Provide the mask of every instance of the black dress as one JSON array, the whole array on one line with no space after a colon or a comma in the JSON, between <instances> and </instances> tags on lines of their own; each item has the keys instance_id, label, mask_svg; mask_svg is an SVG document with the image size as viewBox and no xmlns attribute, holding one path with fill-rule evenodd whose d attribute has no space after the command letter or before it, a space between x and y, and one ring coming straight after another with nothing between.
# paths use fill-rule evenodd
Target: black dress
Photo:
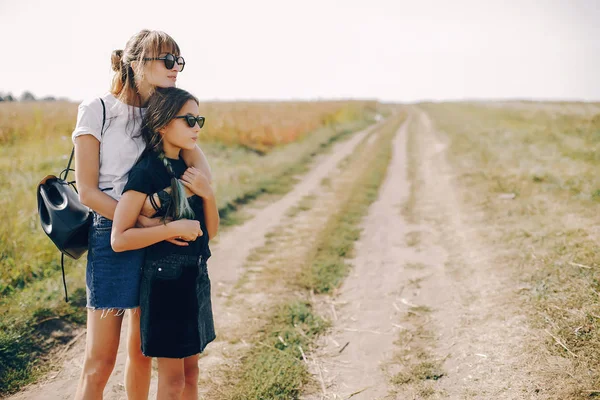
<instances>
[{"instance_id":1,"label":"black dress","mask_svg":"<svg viewBox=\"0 0 600 400\"><path fill-rule=\"evenodd\" d=\"M196 218L200 223L203 234L187 246L178 246L165 241L149 246L146 251L140 290L141 319L140 323L142 351L145 356L152 357L182 358L197 354L203 351L207 344L215 339L215 335L211 301L211 290L207 267L207 261L211 254L208 244L209 240L204 217L203 202L200 197L194 196L189 199ZM155 152L147 152L130 172L124 191L131 190L151 194L170 186L170 177L166 168ZM186 166L182 159L169 159L175 175L179 177L185 172Z\"/></svg>"}]
</instances>

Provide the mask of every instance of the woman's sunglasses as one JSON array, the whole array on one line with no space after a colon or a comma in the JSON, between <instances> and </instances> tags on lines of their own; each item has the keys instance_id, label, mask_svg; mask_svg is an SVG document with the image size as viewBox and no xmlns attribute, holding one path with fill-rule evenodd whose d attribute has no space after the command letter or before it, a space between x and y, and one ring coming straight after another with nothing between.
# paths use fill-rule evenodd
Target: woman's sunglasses
<instances>
[{"instance_id":1,"label":"woman's sunglasses","mask_svg":"<svg viewBox=\"0 0 600 400\"><path fill-rule=\"evenodd\" d=\"M165 67L169 70L173 69L173 68L176 62L180 67L179 73L183 71L185 66L185 61L183 57L179 56L177 57L172 54L169 53L162 57L146 58L144 58L145 61L158 60L163 60L164 62Z\"/></svg>"},{"instance_id":2,"label":"woman's sunglasses","mask_svg":"<svg viewBox=\"0 0 600 400\"><path fill-rule=\"evenodd\" d=\"M193 128L197 122L200 129L201 128L203 127L205 121L205 117L201 116L195 116L188 114L189 115L181 116L176 116L173 118L178 119L185 119L189 127Z\"/></svg>"}]
</instances>

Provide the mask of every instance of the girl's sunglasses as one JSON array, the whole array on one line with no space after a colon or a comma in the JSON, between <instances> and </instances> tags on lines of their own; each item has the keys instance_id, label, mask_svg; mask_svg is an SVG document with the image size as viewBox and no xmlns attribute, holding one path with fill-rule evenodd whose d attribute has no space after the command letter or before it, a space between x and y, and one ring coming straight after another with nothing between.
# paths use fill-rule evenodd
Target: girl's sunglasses
<instances>
[{"instance_id":1,"label":"girl's sunglasses","mask_svg":"<svg viewBox=\"0 0 600 400\"><path fill-rule=\"evenodd\" d=\"M205 121L205 117L201 116L195 116L188 114L189 115L181 116L176 116L173 118L178 119L185 119L189 127L193 128L197 122L200 129L201 128L203 127Z\"/></svg>"},{"instance_id":2,"label":"girl's sunglasses","mask_svg":"<svg viewBox=\"0 0 600 400\"><path fill-rule=\"evenodd\" d=\"M172 54L169 53L162 57L146 58L144 58L145 61L156 60L163 60L164 62L165 67L169 70L173 69L173 68L176 62L180 67L179 73L183 71L185 66L185 61L183 57L179 56L177 57Z\"/></svg>"}]
</instances>

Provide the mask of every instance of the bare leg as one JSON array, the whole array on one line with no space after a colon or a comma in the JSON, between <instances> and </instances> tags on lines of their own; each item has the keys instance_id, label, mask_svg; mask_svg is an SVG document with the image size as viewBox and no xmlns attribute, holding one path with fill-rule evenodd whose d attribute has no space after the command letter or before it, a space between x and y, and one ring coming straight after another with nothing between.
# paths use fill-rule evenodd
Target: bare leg
<instances>
[{"instance_id":1,"label":"bare leg","mask_svg":"<svg viewBox=\"0 0 600 400\"><path fill-rule=\"evenodd\" d=\"M86 346L83 370L82 371L75 396L75 400L91 400L102 399L104 389L115 364L120 337L120 332L123 315L115 316L115 311L108 313L102 310L95 310L88 309L87 316L87 323Z\"/></svg>"},{"instance_id":2,"label":"bare leg","mask_svg":"<svg viewBox=\"0 0 600 400\"><path fill-rule=\"evenodd\" d=\"M147 400L148 396L151 377L151 365L152 359L144 356L141 350L140 319L140 307L128 311L129 320L128 327L128 337L127 341L128 349L128 356L126 361L125 376L125 384L128 400Z\"/></svg>"},{"instance_id":3,"label":"bare leg","mask_svg":"<svg viewBox=\"0 0 600 400\"><path fill-rule=\"evenodd\" d=\"M182 397L182 400L198 400L198 383L199 373L198 360L199 356L197 355L184 358L184 364L185 386Z\"/></svg>"},{"instance_id":4,"label":"bare leg","mask_svg":"<svg viewBox=\"0 0 600 400\"><path fill-rule=\"evenodd\" d=\"M162 358L158 358L158 383L157 400L180 400L185 386L184 364L183 359Z\"/></svg>"}]
</instances>

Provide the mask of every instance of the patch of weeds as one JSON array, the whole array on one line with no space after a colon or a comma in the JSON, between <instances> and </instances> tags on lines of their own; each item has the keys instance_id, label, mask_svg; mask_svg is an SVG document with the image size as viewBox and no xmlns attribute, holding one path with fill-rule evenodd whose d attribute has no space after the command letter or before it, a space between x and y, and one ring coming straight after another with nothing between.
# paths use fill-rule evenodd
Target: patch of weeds
<instances>
[{"instance_id":1,"label":"patch of weeds","mask_svg":"<svg viewBox=\"0 0 600 400\"><path fill-rule=\"evenodd\" d=\"M308 195L304 197L303 197L297 205L289 209L285 214L289 217L294 217L300 213L306 211L310 210L314 205L314 202L316 198L314 195Z\"/></svg>"},{"instance_id":2,"label":"patch of weeds","mask_svg":"<svg viewBox=\"0 0 600 400\"><path fill-rule=\"evenodd\" d=\"M411 307L409 312L422 314L431 312L433 310L429 307L424 305L418 305L420 306L415 306Z\"/></svg>"},{"instance_id":3,"label":"patch of weeds","mask_svg":"<svg viewBox=\"0 0 600 400\"><path fill-rule=\"evenodd\" d=\"M86 319L85 298L85 290L80 288L71 293L69 304L58 298L60 294L56 293L56 305L51 302L46 302L15 319L4 319L0 324L0 394L12 394L25 385L32 382L39 376L48 370L48 365L44 363L56 344L64 344L74 337L71 333L74 327L84 324Z\"/></svg>"},{"instance_id":4,"label":"patch of weeds","mask_svg":"<svg viewBox=\"0 0 600 400\"><path fill-rule=\"evenodd\" d=\"M413 279L409 279L408 283L406 284L410 287L414 287L418 289L421 288L420 284L423 280L423 278L415 278Z\"/></svg>"},{"instance_id":5,"label":"patch of weeds","mask_svg":"<svg viewBox=\"0 0 600 400\"><path fill-rule=\"evenodd\" d=\"M427 267L426 264L419 262L411 262L405 264L405 268L409 269L418 270L422 270L426 268Z\"/></svg>"},{"instance_id":6,"label":"patch of weeds","mask_svg":"<svg viewBox=\"0 0 600 400\"><path fill-rule=\"evenodd\" d=\"M440 364L435 362L425 361L412 366L408 371L404 371L397 374L392 378L392 383L396 385L402 385L415 382L427 380L432 380L436 381L444 376L444 372L440 369Z\"/></svg>"},{"instance_id":7,"label":"patch of weeds","mask_svg":"<svg viewBox=\"0 0 600 400\"><path fill-rule=\"evenodd\" d=\"M417 207L417 193L422 184L420 180L419 169L419 153L418 142L416 136L418 133L416 130L417 125L412 123L407 132L407 140L406 149L407 159L406 163L407 177L410 186L408 198L406 200L401 206L401 214L408 223L414 224L418 222Z\"/></svg>"},{"instance_id":8,"label":"patch of weeds","mask_svg":"<svg viewBox=\"0 0 600 400\"><path fill-rule=\"evenodd\" d=\"M418 247L421 242L421 232L417 231L411 231L413 232L408 232L405 237L406 245L410 247Z\"/></svg>"},{"instance_id":9,"label":"patch of weeds","mask_svg":"<svg viewBox=\"0 0 600 400\"><path fill-rule=\"evenodd\" d=\"M308 302L296 301L280 307L261 331L249 353L243 357L241 367L231 372L230 380L233 384L224 397L232 400L261 399L297 399L303 386L309 381L309 375L302 357L302 353L308 350L313 339L328 327L327 322L314 314Z\"/></svg>"}]
</instances>

